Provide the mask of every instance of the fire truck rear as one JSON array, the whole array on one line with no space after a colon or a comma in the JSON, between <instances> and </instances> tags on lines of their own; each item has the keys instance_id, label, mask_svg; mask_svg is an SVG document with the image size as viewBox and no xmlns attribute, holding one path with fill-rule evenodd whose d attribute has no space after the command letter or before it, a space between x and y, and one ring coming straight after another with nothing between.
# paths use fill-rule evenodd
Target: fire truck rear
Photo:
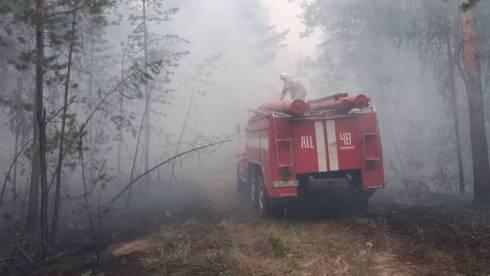
<instances>
[{"instance_id":1,"label":"fire truck rear","mask_svg":"<svg viewBox=\"0 0 490 276\"><path fill-rule=\"evenodd\" d=\"M334 198L341 194L348 195L345 199L349 206L359 211L365 211L368 206L369 197L378 189L384 188L384 177L382 152L376 112L365 95L351 96L339 94L333 96L305 102L297 100L266 103L252 112L246 131L247 139L245 152L241 153L237 168L237 189L239 193L249 197L261 216L267 216L279 213L286 207L300 200L326 200Z\"/></svg>"}]
</instances>

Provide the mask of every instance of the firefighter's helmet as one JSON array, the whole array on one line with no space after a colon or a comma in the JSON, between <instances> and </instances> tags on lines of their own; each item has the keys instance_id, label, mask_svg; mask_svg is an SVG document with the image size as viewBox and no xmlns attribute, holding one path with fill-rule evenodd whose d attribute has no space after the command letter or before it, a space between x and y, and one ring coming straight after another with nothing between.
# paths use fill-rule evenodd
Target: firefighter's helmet
<instances>
[{"instance_id":1,"label":"firefighter's helmet","mask_svg":"<svg viewBox=\"0 0 490 276\"><path fill-rule=\"evenodd\" d=\"M285 81L289 78L289 74L287 73L281 73L280 75L280 79L283 81Z\"/></svg>"}]
</instances>

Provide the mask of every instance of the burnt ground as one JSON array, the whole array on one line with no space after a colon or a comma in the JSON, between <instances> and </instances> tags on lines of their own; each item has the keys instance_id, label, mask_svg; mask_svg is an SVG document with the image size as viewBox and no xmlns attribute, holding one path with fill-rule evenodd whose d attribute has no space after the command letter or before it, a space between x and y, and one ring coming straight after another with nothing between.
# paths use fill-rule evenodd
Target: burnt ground
<instances>
[{"instance_id":1,"label":"burnt ground","mask_svg":"<svg viewBox=\"0 0 490 276\"><path fill-rule=\"evenodd\" d=\"M131 212L114 213L103 222L104 226L100 239L102 254L100 264L96 266L93 246L75 246L81 242L73 242L72 248L79 249L66 251L43 267L14 266L0 261L0 274L20 275L30 273L45 275L458 275L490 275L490 210L473 206L468 199L447 195L429 194L417 199L408 199L403 192L385 191L377 194L372 200L368 215L362 217L336 211L291 213L288 217L276 219L259 219L248 203L235 195L233 174L217 172L199 181L191 182L158 203L148 200L146 205L141 204ZM76 237L65 236L68 242Z\"/></svg>"}]
</instances>

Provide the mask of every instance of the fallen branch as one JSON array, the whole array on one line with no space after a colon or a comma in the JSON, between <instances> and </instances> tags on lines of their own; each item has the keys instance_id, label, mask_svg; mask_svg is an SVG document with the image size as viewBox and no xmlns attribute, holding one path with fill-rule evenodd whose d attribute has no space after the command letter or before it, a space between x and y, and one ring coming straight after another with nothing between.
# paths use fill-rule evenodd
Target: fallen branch
<instances>
[{"instance_id":1,"label":"fallen branch","mask_svg":"<svg viewBox=\"0 0 490 276\"><path fill-rule=\"evenodd\" d=\"M34 261L25 251L18 243L16 240L14 240L15 244L20 251L27 259L32 264L34 264Z\"/></svg>"},{"instance_id":2,"label":"fallen branch","mask_svg":"<svg viewBox=\"0 0 490 276\"><path fill-rule=\"evenodd\" d=\"M163 161L153 167L147 171L141 174L127 184L109 203L109 207L110 206L116 201L134 184L139 180L148 174L159 168L164 165L180 157L188 154L194 152L198 151L215 146L216 145L220 145L229 142L230 142L234 139L229 138L231 139L227 139L209 144L191 149L178 154Z\"/></svg>"}]
</instances>

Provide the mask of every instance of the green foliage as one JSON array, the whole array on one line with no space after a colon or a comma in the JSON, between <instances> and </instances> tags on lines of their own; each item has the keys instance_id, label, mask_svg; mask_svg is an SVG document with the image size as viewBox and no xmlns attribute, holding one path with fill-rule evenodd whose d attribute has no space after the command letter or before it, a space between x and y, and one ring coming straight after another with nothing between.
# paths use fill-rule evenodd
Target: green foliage
<instances>
[{"instance_id":1,"label":"green foliage","mask_svg":"<svg viewBox=\"0 0 490 276\"><path fill-rule=\"evenodd\" d=\"M106 274L102 273L96 273L91 270L87 271L83 272L82 271L81 276L103 276Z\"/></svg>"},{"instance_id":2,"label":"green foliage","mask_svg":"<svg viewBox=\"0 0 490 276\"><path fill-rule=\"evenodd\" d=\"M480 0L469 0L467 1L461 5L461 9L464 11L466 11L475 7Z\"/></svg>"},{"instance_id":3,"label":"green foliage","mask_svg":"<svg viewBox=\"0 0 490 276\"><path fill-rule=\"evenodd\" d=\"M271 247L273 254L277 257L285 257L287 254L287 249L284 243L281 238L272 234L270 234L268 238L268 241Z\"/></svg>"},{"instance_id":4,"label":"green foliage","mask_svg":"<svg viewBox=\"0 0 490 276\"><path fill-rule=\"evenodd\" d=\"M306 29L303 35L308 35L318 27L326 34L324 40L319 46L320 58L309 62L310 67L316 66L321 70L330 72L322 72L324 76L332 75L334 80L343 82L347 79L354 78L389 86L393 83L392 74L388 68L392 65L388 60L386 49L401 49L416 52L428 65L432 62L441 68L433 71L441 84L446 81L448 65L442 63L447 60L446 47L448 43L452 49L454 60L459 60L461 45L461 0L433 1L416 0L412 1L391 1L387 0L377 1L349 0L344 1L322 0L315 0L306 3L304 16ZM489 1L468 1L468 7L473 7L478 3L478 8L475 12L480 33L482 57L487 59L490 36L487 27L490 23L488 13Z\"/></svg>"},{"instance_id":5,"label":"green foliage","mask_svg":"<svg viewBox=\"0 0 490 276\"><path fill-rule=\"evenodd\" d=\"M323 41L319 45L319 57L308 61L305 66L310 70L318 70L318 78L313 84L320 83L326 87L314 87L318 91L346 91L358 90L365 91L377 100L378 106L387 117L390 110L398 117L392 123L388 120L381 121L381 126L388 138L396 139L391 126L397 126L399 132L410 133L408 125L399 122L408 119L413 120L425 130L425 137L409 145L411 138L402 142L405 149L401 154L400 171L405 166L409 174L415 171L418 175L423 170L429 175L441 174L438 166L448 167L457 172L454 131L443 137L436 136L439 128L454 130L450 101L452 96L450 85L455 81L458 92L463 90L463 77L461 73L462 33L462 22L461 0L434 1L348 0L343 1L327 0L314 0L306 2L304 15L306 27L305 36L320 28L325 35ZM475 14L479 31L482 71L484 82L483 86L488 92L490 75L490 56L489 5L488 1L471 1L469 7L474 7L478 3ZM427 127L429 123L419 121L417 114L403 114L396 109L404 106L403 97L410 98L413 92L418 97L424 97L420 89L427 93L427 97L444 100L445 102L437 100L437 107L430 108L448 116L437 122L440 126ZM420 154L426 154L428 147L434 152L429 161L421 159ZM437 147L423 146L426 141L437 141ZM425 165L413 163L407 164L412 159L424 161ZM443 150L445 155L437 160L433 156L437 155ZM393 159L397 158L396 150L392 151ZM415 75L420 76L421 84L414 84L419 81ZM445 161L447 151L450 156L449 161ZM409 135L398 135L401 140Z\"/></svg>"}]
</instances>

